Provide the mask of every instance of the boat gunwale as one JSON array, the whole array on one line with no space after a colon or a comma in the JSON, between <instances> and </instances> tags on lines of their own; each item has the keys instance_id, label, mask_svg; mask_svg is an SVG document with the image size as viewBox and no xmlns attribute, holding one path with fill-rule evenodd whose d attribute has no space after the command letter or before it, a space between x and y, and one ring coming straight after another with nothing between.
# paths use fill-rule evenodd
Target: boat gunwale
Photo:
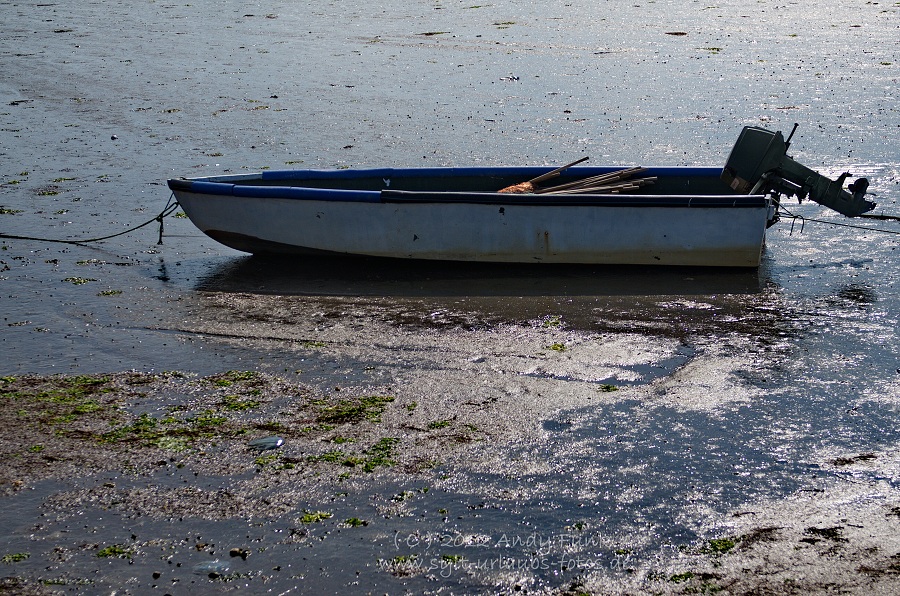
<instances>
[{"instance_id":1,"label":"boat gunwale","mask_svg":"<svg viewBox=\"0 0 900 596\"><path fill-rule=\"evenodd\" d=\"M536 176L547 173L547 166L473 166L459 167L435 167L316 169L269 170L254 173L240 174L229 174L195 177L180 177L168 180L169 183L178 182L238 183L242 185L254 180L264 181L268 183L278 180L356 180L366 178L412 178L417 177L456 178L476 176L485 177ZM694 176L708 178L712 178L721 176L722 168L717 166L648 166L642 174L644 176ZM631 166L619 166L605 165L573 167L564 172L566 177L591 176L619 171Z\"/></svg>"},{"instance_id":2,"label":"boat gunwale","mask_svg":"<svg viewBox=\"0 0 900 596\"><path fill-rule=\"evenodd\" d=\"M449 179L466 177L503 178L523 178L544 172L546 167L528 166L524 167L406 168L388 168L333 170L296 170L266 171L262 173L171 179L167 183L171 190L199 194L265 199L314 200L337 202L436 204L471 204L545 206L664 207L697 207L766 208L772 200L766 195L670 193L662 194L519 194L478 191L436 191L392 190L388 182L394 179L422 178ZM366 178L383 179L386 185L384 189L351 189L271 184L279 181L322 180L357 180ZM716 178L721 170L711 166L665 166L647 168L643 175ZM571 168L569 176L587 176L620 170L618 166ZM268 182L256 186L253 181Z\"/></svg>"},{"instance_id":3,"label":"boat gunwale","mask_svg":"<svg viewBox=\"0 0 900 596\"><path fill-rule=\"evenodd\" d=\"M758 208L767 207L769 198L764 195L673 195L583 194L561 195L482 193L391 191L381 191L381 203L420 203L435 204L439 203L561 207L589 206L596 207L667 207L712 208L722 207L735 208Z\"/></svg>"}]
</instances>

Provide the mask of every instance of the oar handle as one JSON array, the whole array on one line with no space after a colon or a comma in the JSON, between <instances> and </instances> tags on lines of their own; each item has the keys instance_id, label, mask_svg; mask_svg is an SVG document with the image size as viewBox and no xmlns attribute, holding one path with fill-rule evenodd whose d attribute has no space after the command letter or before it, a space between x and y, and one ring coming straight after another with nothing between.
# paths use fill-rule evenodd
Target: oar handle
<instances>
[{"instance_id":1,"label":"oar handle","mask_svg":"<svg viewBox=\"0 0 900 596\"><path fill-rule=\"evenodd\" d=\"M533 184L537 184L544 181L557 176L563 171L573 166L583 162L589 159L589 156L586 156L573 162L558 168L540 176L528 181L529 183Z\"/></svg>"}]
</instances>

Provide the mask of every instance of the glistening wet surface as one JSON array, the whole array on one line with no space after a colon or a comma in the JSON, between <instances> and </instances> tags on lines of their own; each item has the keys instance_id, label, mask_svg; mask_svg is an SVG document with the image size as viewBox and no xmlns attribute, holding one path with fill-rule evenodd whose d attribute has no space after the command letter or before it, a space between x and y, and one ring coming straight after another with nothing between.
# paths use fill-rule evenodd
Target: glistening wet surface
<instances>
[{"instance_id":1,"label":"glistening wet surface","mask_svg":"<svg viewBox=\"0 0 900 596\"><path fill-rule=\"evenodd\" d=\"M4 420L0 555L5 587L18 592L303 593L502 593L895 592L899 533L897 405L899 397L897 222L860 222L792 201L789 217L769 230L762 268L755 271L613 267L541 268L341 261L270 261L244 256L202 237L185 218L167 217L161 246L157 224L89 246L0 238ZM867 176L880 210L898 215L897 6L887 3L809 5L760 2L545 5L387 2L377 5L266 1L250 6L143 3L3 4L5 34L0 42L0 233L50 239L104 237L149 221L166 205L165 178L310 167L559 165L589 154L593 165L721 165L744 124L788 132L799 121L790 154L827 175ZM54 389L24 381L23 376L73 374ZM247 443L276 434L285 442L262 453Z\"/></svg>"}]
</instances>

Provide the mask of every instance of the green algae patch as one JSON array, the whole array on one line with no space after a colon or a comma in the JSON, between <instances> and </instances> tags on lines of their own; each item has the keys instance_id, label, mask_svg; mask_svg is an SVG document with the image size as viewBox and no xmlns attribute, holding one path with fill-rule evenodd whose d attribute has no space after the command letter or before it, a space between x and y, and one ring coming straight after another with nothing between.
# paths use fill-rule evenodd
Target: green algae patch
<instances>
[{"instance_id":1,"label":"green algae patch","mask_svg":"<svg viewBox=\"0 0 900 596\"><path fill-rule=\"evenodd\" d=\"M212 381L205 379L194 380L181 373L150 374L127 372L105 375L9 376L0 378L0 424L19 429L0 456L0 488L24 486L25 479L36 479L92 469L120 459L114 455L121 449L137 457L151 457L153 451L178 454L196 448L198 443L224 439L234 439L253 429L252 421L240 419L262 402L260 395L221 398ZM132 411L132 407L141 403L157 400L165 406ZM256 383L256 375L225 375L241 383L251 378ZM278 380L266 379L269 390L278 386ZM253 387L245 393L262 393ZM12 453L22 457L16 461L11 460ZM135 445L142 450L132 452Z\"/></svg>"},{"instance_id":2,"label":"green algae patch","mask_svg":"<svg viewBox=\"0 0 900 596\"><path fill-rule=\"evenodd\" d=\"M311 463L322 463L331 464L347 468L360 469L366 473L370 473L381 467L393 467L396 463L395 458L400 438L384 437L369 448L359 453L348 453L342 450L332 450L316 455L307 456L307 461ZM349 474L345 472L344 479Z\"/></svg>"},{"instance_id":3,"label":"green algae patch","mask_svg":"<svg viewBox=\"0 0 900 596\"><path fill-rule=\"evenodd\" d=\"M103 407L97 402L92 400L88 400L79 404L73 408L72 413L80 415L81 414L87 414L99 411Z\"/></svg>"},{"instance_id":4,"label":"green algae patch","mask_svg":"<svg viewBox=\"0 0 900 596\"><path fill-rule=\"evenodd\" d=\"M116 472L124 478L220 475L225 478L247 477L249 483L289 483L293 486L322 486L372 474L417 474L439 465L435 455L472 440L476 427L435 416L410 425L411 410L395 403L395 397L378 390L355 391L347 386L332 394L296 381L255 371L229 371L201 377L177 372L152 373L126 372L96 375L0 376L0 424L17 430L0 447L0 495L10 494L44 479L73 479L105 471ZM127 491L116 482L86 490L110 508L130 510L153 502L160 512L175 510L212 518L230 517L239 509L225 493L211 502L204 491L167 493L170 489ZM285 447L280 453L263 453L251 443L263 434L277 432ZM420 403L414 410L428 408L429 404Z\"/></svg>"},{"instance_id":5,"label":"green algae patch","mask_svg":"<svg viewBox=\"0 0 900 596\"><path fill-rule=\"evenodd\" d=\"M262 467L272 464L276 462L281 458L281 454L268 454L270 455L258 456L254 461L255 464Z\"/></svg>"},{"instance_id":6,"label":"green algae patch","mask_svg":"<svg viewBox=\"0 0 900 596\"><path fill-rule=\"evenodd\" d=\"M186 415L173 413L160 419L144 412L131 423L119 426L101 435L99 439L102 443L137 442L147 446L163 447L168 446L176 446L180 449L202 438L209 438L217 436L232 436L237 434L238 428L227 417L219 415L213 410L204 410L197 413Z\"/></svg>"},{"instance_id":7,"label":"green algae patch","mask_svg":"<svg viewBox=\"0 0 900 596\"><path fill-rule=\"evenodd\" d=\"M329 512L317 511L305 511L303 515L299 521L304 524L308 524L319 523L323 521L331 518L333 514Z\"/></svg>"},{"instance_id":8,"label":"green algae patch","mask_svg":"<svg viewBox=\"0 0 900 596\"><path fill-rule=\"evenodd\" d=\"M300 342L300 346L307 348L322 348L327 346L326 342L314 340L306 340Z\"/></svg>"},{"instance_id":9,"label":"green algae patch","mask_svg":"<svg viewBox=\"0 0 900 596\"><path fill-rule=\"evenodd\" d=\"M219 387L230 387L236 384L251 384L258 383L261 378L259 373L255 371L240 371L232 370L221 374L208 377L208 381Z\"/></svg>"},{"instance_id":10,"label":"green algae patch","mask_svg":"<svg viewBox=\"0 0 900 596\"><path fill-rule=\"evenodd\" d=\"M68 277L61 280L64 282L70 283L74 285L83 285L92 282L99 281L93 278L87 278L74 276L72 277Z\"/></svg>"},{"instance_id":11,"label":"green algae patch","mask_svg":"<svg viewBox=\"0 0 900 596\"><path fill-rule=\"evenodd\" d=\"M735 538L721 538L717 539L711 539L708 543L708 551L715 554L723 554L729 552L736 546L739 539Z\"/></svg>"},{"instance_id":12,"label":"green algae patch","mask_svg":"<svg viewBox=\"0 0 900 596\"><path fill-rule=\"evenodd\" d=\"M559 328L562 324L562 320L560 316L550 316L542 320L541 326L545 328Z\"/></svg>"},{"instance_id":13,"label":"green algae patch","mask_svg":"<svg viewBox=\"0 0 900 596\"><path fill-rule=\"evenodd\" d=\"M388 396L366 396L349 400L340 400L337 404L325 405L320 403L320 409L316 421L321 424L356 424L364 421L381 422L381 415L386 411L387 407L396 398Z\"/></svg>"},{"instance_id":14,"label":"green algae patch","mask_svg":"<svg viewBox=\"0 0 900 596\"><path fill-rule=\"evenodd\" d=\"M162 425L158 419L149 414L144 413L131 423L119 426L111 431L102 434L98 439L102 442L115 442L132 440L136 440L151 443L160 436L160 428Z\"/></svg>"},{"instance_id":15,"label":"green algae patch","mask_svg":"<svg viewBox=\"0 0 900 596\"><path fill-rule=\"evenodd\" d=\"M95 556L101 558L130 558L134 555L132 551L123 545L115 544L103 548L98 551Z\"/></svg>"},{"instance_id":16,"label":"green algae patch","mask_svg":"<svg viewBox=\"0 0 900 596\"><path fill-rule=\"evenodd\" d=\"M68 377L57 376L44 378L16 377L5 377L0 384L0 400L8 404L19 404L21 409L17 409L17 414L22 413L19 417L36 424L49 425L55 427L73 422L84 416L103 412L105 408L102 396L112 391L110 377L104 376L79 375ZM61 432L58 427L54 431Z\"/></svg>"},{"instance_id":17,"label":"green algae patch","mask_svg":"<svg viewBox=\"0 0 900 596\"><path fill-rule=\"evenodd\" d=\"M226 409L232 411L241 411L250 410L260 405L258 400L246 398L238 395L226 395L220 404Z\"/></svg>"},{"instance_id":18,"label":"green algae patch","mask_svg":"<svg viewBox=\"0 0 900 596\"><path fill-rule=\"evenodd\" d=\"M342 450L333 450L317 455L308 456L308 461L313 462L340 463L344 462L347 456Z\"/></svg>"},{"instance_id":19,"label":"green algae patch","mask_svg":"<svg viewBox=\"0 0 900 596\"><path fill-rule=\"evenodd\" d=\"M395 455L396 447L400 442L400 438L386 437L381 439L366 452L368 459L364 462L363 467L364 471L371 472L380 467L388 467L393 466L396 462L392 459Z\"/></svg>"},{"instance_id":20,"label":"green algae patch","mask_svg":"<svg viewBox=\"0 0 900 596\"><path fill-rule=\"evenodd\" d=\"M696 576L693 572L688 571L678 574L674 574L669 577L668 581L675 583L679 583L688 581Z\"/></svg>"},{"instance_id":21,"label":"green algae patch","mask_svg":"<svg viewBox=\"0 0 900 596\"><path fill-rule=\"evenodd\" d=\"M11 399L29 402L39 402L63 404L76 403L98 393L104 393L109 391L110 378L106 376L79 375L70 377L57 376L40 379L25 377L4 377L0 386L0 398Z\"/></svg>"},{"instance_id":22,"label":"green algae patch","mask_svg":"<svg viewBox=\"0 0 900 596\"><path fill-rule=\"evenodd\" d=\"M369 522L355 517L344 520L343 524L347 527L355 528L358 527L362 527L367 526Z\"/></svg>"}]
</instances>

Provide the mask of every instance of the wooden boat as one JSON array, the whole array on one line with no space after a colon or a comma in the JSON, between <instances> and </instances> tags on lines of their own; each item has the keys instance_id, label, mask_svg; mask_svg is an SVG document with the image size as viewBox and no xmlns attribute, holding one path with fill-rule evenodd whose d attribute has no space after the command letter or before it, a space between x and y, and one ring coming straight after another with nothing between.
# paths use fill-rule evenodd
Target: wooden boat
<instances>
[{"instance_id":1,"label":"wooden boat","mask_svg":"<svg viewBox=\"0 0 900 596\"><path fill-rule=\"evenodd\" d=\"M777 196L788 189L755 187L748 193L743 161L735 166L731 159L725 169L713 167L652 167L640 172L654 184L619 187L617 195L601 191L512 194L498 191L526 180L547 178L547 168L523 167L429 168L265 171L257 174L171 179L167 183L188 217L206 235L234 249L257 254L356 255L410 259L523 263L640 264L758 267L768 226L777 220ZM621 171L621 167L574 167L553 173L555 189Z\"/></svg>"}]
</instances>

